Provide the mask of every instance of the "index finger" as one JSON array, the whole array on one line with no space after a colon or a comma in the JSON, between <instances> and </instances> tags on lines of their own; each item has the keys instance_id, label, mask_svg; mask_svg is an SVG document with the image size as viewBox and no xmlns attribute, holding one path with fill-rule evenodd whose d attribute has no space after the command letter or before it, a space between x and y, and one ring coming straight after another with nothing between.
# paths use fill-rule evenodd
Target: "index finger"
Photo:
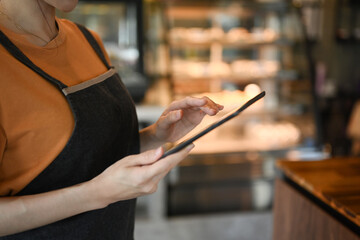
<instances>
[{"instance_id":1,"label":"index finger","mask_svg":"<svg viewBox=\"0 0 360 240\"><path fill-rule=\"evenodd\" d=\"M201 99L205 99L206 101L206 103L202 106L199 108L207 114L212 116L213 115L217 114L218 112L224 108L222 105L216 103L209 98L205 96Z\"/></svg>"},{"instance_id":2,"label":"index finger","mask_svg":"<svg viewBox=\"0 0 360 240\"><path fill-rule=\"evenodd\" d=\"M169 105L169 107L165 110L163 114L166 114L171 111L189 108L197 108L200 110L206 110L206 108L210 109L214 109L216 112L222 109L224 107L221 105L217 104L207 97L198 98L192 97L185 97L187 98L181 100L175 101ZM202 107L203 109L200 108Z\"/></svg>"}]
</instances>

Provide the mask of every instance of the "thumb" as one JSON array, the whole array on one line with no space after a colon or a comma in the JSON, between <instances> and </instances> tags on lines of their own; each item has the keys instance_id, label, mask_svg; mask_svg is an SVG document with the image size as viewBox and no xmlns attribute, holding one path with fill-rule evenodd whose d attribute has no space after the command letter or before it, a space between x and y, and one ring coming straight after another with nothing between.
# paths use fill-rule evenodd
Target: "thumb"
<instances>
[{"instance_id":1,"label":"thumb","mask_svg":"<svg viewBox=\"0 0 360 240\"><path fill-rule=\"evenodd\" d=\"M142 153L137 155L137 157L130 164L135 166L138 165L139 166L150 165L157 161L163 154L164 151L162 147L158 147L157 149L153 149Z\"/></svg>"}]
</instances>

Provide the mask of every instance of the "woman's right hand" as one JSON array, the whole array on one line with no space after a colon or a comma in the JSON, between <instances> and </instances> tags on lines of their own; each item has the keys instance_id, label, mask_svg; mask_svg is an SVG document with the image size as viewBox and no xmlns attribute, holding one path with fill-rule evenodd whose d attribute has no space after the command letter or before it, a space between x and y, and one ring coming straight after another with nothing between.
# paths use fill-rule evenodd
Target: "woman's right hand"
<instances>
[{"instance_id":1,"label":"woman's right hand","mask_svg":"<svg viewBox=\"0 0 360 240\"><path fill-rule=\"evenodd\" d=\"M131 155L124 158L109 167L102 173L89 182L96 193L97 200L106 206L117 201L135 198L144 195L150 194L156 191L159 181L173 168L182 160L185 158L194 146L193 144L185 148L185 149L160 160L164 150L160 147L156 149L147 151L137 155Z\"/></svg>"}]
</instances>

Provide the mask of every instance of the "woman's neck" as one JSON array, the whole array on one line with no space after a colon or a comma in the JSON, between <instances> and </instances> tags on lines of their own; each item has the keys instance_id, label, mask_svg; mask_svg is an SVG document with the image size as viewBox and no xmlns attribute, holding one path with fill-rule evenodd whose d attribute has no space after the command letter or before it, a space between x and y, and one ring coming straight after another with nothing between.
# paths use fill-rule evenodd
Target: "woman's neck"
<instances>
[{"instance_id":1,"label":"woman's neck","mask_svg":"<svg viewBox=\"0 0 360 240\"><path fill-rule=\"evenodd\" d=\"M9 29L17 33L25 35L29 42L39 46L45 46L49 42L56 37L58 31L55 20L55 8L49 5L42 0L0 0L0 24Z\"/></svg>"}]
</instances>

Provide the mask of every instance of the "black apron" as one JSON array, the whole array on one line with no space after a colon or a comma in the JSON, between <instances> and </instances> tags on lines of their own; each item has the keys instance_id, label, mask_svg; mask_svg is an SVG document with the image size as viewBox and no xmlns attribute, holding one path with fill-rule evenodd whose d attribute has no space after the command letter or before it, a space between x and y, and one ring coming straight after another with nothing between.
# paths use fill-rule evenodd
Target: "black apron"
<instances>
[{"instance_id":1,"label":"black apron","mask_svg":"<svg viewBox=\"0 0 360 240\"><path fill-rule=\"evenodd\" d=\"M72 110L75 121L75 127L71 137L62 151L48 167L29 184L16 195L18 196L35 194L72 186L89 180L98 175L109 166L127 155L139 153L139 139L137 118L134 104L119 76L108 64L97 42L87 29L82 26L77 25L86 38L91 46L108 69L106 73L88 81L69 87L50 76L35 65L0 31L0 43L16 58L35 72L54 85L64 94ZM0 239L28 239L35 240L46 239L83 240L96 239L119 239L124 240L133 239L135 199L114 203L103 209L86 212L45 226L13 235L2 237Z\"/></svg>"}]
</instances>

